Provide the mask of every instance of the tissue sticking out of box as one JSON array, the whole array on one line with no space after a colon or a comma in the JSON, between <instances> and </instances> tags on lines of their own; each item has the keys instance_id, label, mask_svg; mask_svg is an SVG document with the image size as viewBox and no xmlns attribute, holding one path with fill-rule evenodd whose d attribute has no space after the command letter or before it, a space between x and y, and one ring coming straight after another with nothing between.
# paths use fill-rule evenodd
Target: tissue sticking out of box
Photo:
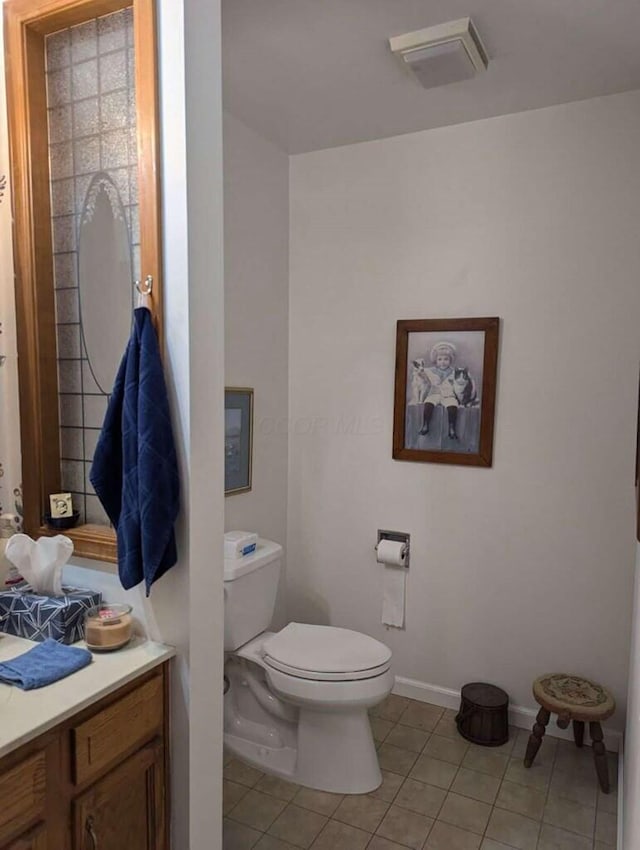
<instances>
[{"instance_id":1,"label":"tissue sticking out of box","mask_svg":"<svg viewBox=\"0 0 640 850\"><path fill-rule=\"evenodd\" d=\"M14 565L36 593L49 596L62 596L62 568L67 563L73 552L73 542L67 537L63 535L58 535L51 537L42 537L35 541L26 534L16 534L8 540L5 552L6 558Z\"/></svg>"}]
</instances>

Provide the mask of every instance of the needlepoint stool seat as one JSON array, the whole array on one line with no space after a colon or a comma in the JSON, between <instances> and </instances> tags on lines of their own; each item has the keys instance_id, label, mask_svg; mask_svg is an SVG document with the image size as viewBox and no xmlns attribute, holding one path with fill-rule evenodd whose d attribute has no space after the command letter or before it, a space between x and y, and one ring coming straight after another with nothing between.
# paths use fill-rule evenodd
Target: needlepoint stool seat
<instances>
[{"instance_id":1,"label":"needlepoint stool seat","mask_svg":"<svg viewBox=\"0 0 640 850\"><path fill-rule=\"evenodd\" d=\"M604 687L585 678L563 673L555 673L538 677L533 684L533 694L540 707L529 740L524 761L525 768L531 767L542 742L546 727L552 713L558 715L557 724L561 729L566 729L572 721L575 744L579 747L583 747L585 723L589 723L589 727L597 776L603 792L609 793L608 765L601 724L615 712L615 701L611 693Z\"/></svg>"}]
</instances>

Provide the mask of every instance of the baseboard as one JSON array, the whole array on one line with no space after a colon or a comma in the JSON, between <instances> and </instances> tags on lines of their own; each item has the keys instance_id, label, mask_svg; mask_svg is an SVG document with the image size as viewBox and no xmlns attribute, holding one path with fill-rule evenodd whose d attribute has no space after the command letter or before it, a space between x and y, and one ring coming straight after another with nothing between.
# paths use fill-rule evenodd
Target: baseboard
<instances>
[{"instance_id":1,"label":"baseboard","mask_svg":"<svg viewBox=\"0 0 640 850\"><path fill-rule=\"evenodd\" d=\"M396 676L393 693L401 696L451 709L458 709L460 705L460 692L455 690L442 687L403 677ZM532 729L538 709L511 704L509 710L509 721L512 726L524 729ZM604 727L603 731L605 746L609 752L621 752L622 732ZM573 740L572 729L561 730L552 721L547 728L547 734L551 736L566 740ZM585 732L585 740L588 740L588 728Z\"/></svg>"}]
</instances>

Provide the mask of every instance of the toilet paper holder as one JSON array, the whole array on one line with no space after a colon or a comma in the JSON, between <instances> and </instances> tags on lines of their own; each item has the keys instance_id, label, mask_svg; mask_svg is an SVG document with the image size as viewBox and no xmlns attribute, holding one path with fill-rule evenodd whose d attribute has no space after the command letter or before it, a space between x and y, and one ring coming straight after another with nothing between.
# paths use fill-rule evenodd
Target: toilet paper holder
<instances>
[{"instance_id":1,"label":"toilet paper holder","mask_svg":"<svg viewBox=\"0 0 640 850\"><path fill-rule=\"evenodd\" d=\"M405 561L404 565L405 569L409 569L410 551L410 535L409 533L378 529L377 534L377 542L374 548L377 553L378 545L382 540L389 540L403 543L405 547Z\"/></svg>"}]
</instances>

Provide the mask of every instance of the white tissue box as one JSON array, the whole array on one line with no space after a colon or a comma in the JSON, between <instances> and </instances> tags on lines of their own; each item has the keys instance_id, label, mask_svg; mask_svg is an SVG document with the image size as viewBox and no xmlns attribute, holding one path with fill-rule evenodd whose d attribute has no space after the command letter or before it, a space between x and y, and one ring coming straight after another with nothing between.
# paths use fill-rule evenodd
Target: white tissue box
<instances>
[{"instance_id":1,"label":"white tissue box","mask_svg":"<svg viewBox=\"0 0 640 850\"><path fill-rule=\"evenodd\" d=\"M0 592L0 631L39 642L51 637L60 643L71 644L84 638L84 616L88 610L100 604L102 597L101 593L86 589L70 588L63 588L64 596L52 597L34 593L28 585L22 585L18 588L13 588Z\"/></svg>"},{"instance_id":2,"label":"white tissue box","mask_svg":"<svg viewBox=\"0 0 640 850\"><path fill-rule=\"evenodd\" d=\"M254 552L257 546L258 535L255 533L240 531L232 531L224 533L224 557L227 559L235 559L245 556Z\"/></svg>"}]
</instances>

